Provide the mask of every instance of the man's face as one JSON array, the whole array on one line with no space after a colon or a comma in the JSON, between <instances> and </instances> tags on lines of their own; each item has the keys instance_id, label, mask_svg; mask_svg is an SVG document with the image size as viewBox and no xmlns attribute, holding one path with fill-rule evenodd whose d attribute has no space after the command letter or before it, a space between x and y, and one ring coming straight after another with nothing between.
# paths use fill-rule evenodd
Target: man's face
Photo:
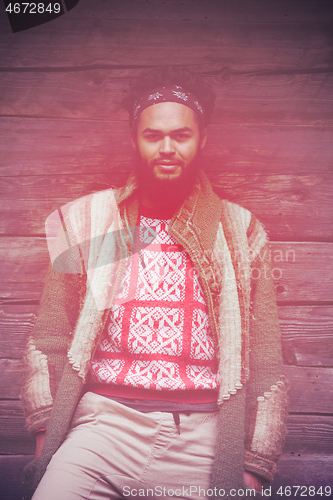
<instances>
[{"instance_id":1,"label":"man's face","mask_svg":"<svg viewBox=\"0 0 333 500\"><path fill-rule=\"evenodd\" d=\"M141 166L145 171L145 177L160 184L171 184L178 185L178 181L182 182L182 178L188 178L194 169L199 151L204 147L206 140L206 130L200 133L199 121L194 111L188 107L179 103L171 102L162 102L147 108L139 115L137 129L136 141L133 141L133 146L137 149L141 162Z\"/></svg>"}]
</instances>

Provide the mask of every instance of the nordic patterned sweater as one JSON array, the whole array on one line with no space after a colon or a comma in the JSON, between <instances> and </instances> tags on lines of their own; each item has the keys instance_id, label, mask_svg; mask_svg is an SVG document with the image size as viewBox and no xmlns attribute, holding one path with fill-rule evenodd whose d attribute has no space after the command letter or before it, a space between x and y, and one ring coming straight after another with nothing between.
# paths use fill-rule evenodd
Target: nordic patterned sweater
<instances>
[{"instance_id":1,"label":"nordic patterned sweater","mask_svg":"<svg viewBox=\"0 0 333 500\"><path fill-rule=\"evenodd\" d=\"M88 389L98 394L129 398L171 401L179 404L212 402L216 401L217 373L216 359L213 340L209 330L209 317L203 293L196 272L188 255L168 232L169 218L157 218L156 210L140 206L140 220L138 230L138 240L140 251L133 253L129 261L117 296L111 309L107 323L91 364L90 374L88 378Z\"/></svg>"},{"instance_id":2,"label":"nordic patterned sweater","mask_svg":"<svg viewBox=\"0 0 333 500\"><path fill-rule=\"evenodd\" d=\"M283 374L280 333L266 235L261 225L247 210L219 198L213 191L207 177L201 172L191 193L169 223L169 234L185 249L195 268L204 294L209 316L210 328L218 361L218 403L220 407L216 454L211 477L211 487L230 489L246 488L243 479L243 469L254 472L269 480L273 478L286 433L287 401L287 383ZM133 229L138 225L138 207L137 184L135 176L131 176L126 186L119 189L110 189L86 196L63 207L48 219L47 232L51 262L35 327L24 357L25 373L21 396L30 433L48 427L42 455L25 468L27 489L32 493L37 486L49 461L66 436L111 308L118 293L125 270L133 249Z\"/></svg>"}]
</instances>

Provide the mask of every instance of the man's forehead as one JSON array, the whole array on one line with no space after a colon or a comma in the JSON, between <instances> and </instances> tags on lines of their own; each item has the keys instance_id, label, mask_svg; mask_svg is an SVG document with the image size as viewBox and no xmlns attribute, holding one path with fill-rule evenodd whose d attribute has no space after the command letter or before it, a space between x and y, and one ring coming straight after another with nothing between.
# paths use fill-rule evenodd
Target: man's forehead
<instances>
[{"instance_id":1,"label":"man's forehead","mask_svg":"<svg viewBox=\"0 0 333 500\"><path fill-rule=\"evenodd\" d=\"M194 111L188 107L180 103L170 102L162 102L148 107L141 112L138 121L138 128L142 131L146 129L159 130L169 129L170 130L175 130L187 128L192 130L199 128L199 121Z\"/></svg>"}]
</instances>

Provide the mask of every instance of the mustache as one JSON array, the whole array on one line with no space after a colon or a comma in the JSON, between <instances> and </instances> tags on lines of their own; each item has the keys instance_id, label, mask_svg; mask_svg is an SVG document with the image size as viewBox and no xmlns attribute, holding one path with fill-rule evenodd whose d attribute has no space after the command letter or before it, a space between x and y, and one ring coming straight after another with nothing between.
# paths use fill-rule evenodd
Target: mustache
<instances>
[{"instance_id":1,"label":"mustache","mask_svg":"<svg viewBox=\"0 0 333 500\"><path fill-rule=\"evenodd\" d=\"M159 159L151 160L150 164L152 166L161 165L159 164L183 166L184 165L184 161L176 159L169 159L163 158L165 159Z\"/></svg>"}]
</instances>

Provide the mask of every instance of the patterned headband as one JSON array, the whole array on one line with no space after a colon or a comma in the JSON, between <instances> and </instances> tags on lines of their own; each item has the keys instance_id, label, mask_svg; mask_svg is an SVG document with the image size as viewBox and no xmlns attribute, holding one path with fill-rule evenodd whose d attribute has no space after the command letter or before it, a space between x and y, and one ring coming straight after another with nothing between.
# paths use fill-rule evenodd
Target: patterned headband
<instances>
[{"instance_id":1,"label":"patterned headband","mask_svg":"<svg viewBox=\"0 0 333 500\"><path fill-rule=\"evenodd\" d=\"M205 112L195 95L185 91L181 86L176 85L169 87L161 87L157 90L151 91L144 94L137 100L135 101L133 111L133 124L134 124L141 112L148 107L161 102L177 102L190 108L199 115L200 119L204 121Z\"/></svg>"}]
</instances>

